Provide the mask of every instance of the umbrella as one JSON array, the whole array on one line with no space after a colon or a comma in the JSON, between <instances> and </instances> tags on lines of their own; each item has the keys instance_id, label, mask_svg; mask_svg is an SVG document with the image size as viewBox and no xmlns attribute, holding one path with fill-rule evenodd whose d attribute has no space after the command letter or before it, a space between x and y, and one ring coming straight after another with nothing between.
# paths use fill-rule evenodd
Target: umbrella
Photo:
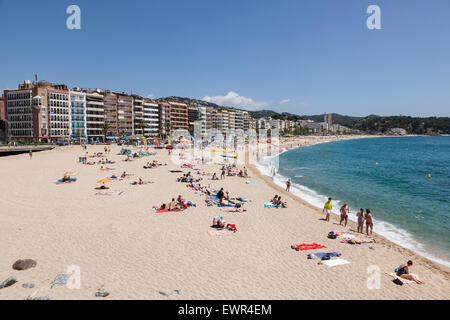
<instances>
[{"instance_id":1,"label":"umbrella","mask_svg":"<svg viewBox=\"0 0 450 320\"><path fill-rule=\"evenodd\" d=\"M99 183L108 183L113 181L109 179L102 179L96 182Z\"/></svg>"}]
</instances>

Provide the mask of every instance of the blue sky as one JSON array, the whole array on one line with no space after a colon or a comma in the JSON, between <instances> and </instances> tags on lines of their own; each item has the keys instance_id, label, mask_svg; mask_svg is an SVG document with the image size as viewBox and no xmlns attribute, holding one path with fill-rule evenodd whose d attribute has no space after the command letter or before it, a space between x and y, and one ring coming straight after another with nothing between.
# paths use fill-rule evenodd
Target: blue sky
<instances>
[{"instance_id":1,"label":"blue sky","mask_svg":"<svg viewBox=\"0 0 450 320\"><path fill-rule=\"evenodd\" d=\"M15 87L25 79L32 80L35 73L42 79L87 88L105 88L148 96L159 97L174 95L206 99L228 105L253 109L267 108L301 114L315 114L330 112L360 116L369 114L427 116L450 116L450 0L444 0L388 0L238 0L138 0L118 1L96 0L65 0L29 1L0 0L0 89ZM82 13L82 30L66 29L66 8L72 4L80 5ZM374 3L381 8L381 30L368 30L366 8Z\"/></svg>"}]
</instances>

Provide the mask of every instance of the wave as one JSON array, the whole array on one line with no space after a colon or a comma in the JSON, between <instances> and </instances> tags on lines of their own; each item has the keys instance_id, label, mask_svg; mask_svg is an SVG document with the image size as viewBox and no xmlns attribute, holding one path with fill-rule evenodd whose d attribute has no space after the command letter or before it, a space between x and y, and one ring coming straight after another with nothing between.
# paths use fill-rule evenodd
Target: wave
<instances>
[{"instance_id":1,"label":"wave","mask_svg":"<svg viewBox=\"0 0 450 320\"><path fill-rule=\"evenodd\" d=\"M429 252L422 243L417 242L409 232L401 228L390 223L373 218L376 229L376 233L397 244L413 251L425 257L448 267L450 267L450 261L444 260L437 257ZM328 197L297 183L292 183L291 188L291 193L310 204L320 209L323 209L323 204L327 201ZM262 174L270 177L271 169L271 159L281 154L265 157L255 166L260 172ZM277 173L273 179L274 183L280 187L285 188L287 179L292 177L286 177L278 173ZM335 209L332 210L332 213L339 216L340 212L335 208L340 208L344 203L338 199L334 199ZM356 215L351 215L348 219L354 222L358 222ZM350 208L351 213L359 211L359 208Z\"/></svg>"}]
</instances>

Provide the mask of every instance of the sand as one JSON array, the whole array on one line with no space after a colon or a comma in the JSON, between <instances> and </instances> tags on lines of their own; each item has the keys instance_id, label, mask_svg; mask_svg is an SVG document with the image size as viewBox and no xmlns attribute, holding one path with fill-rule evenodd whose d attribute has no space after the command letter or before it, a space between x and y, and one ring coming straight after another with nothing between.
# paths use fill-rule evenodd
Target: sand
<instances>
[{"instance_id":1,"label":"sand","mask_svg":"<svg viewBox=\"0 0 450 320\"><path fill-rule=\"evenodd\" d=\"M23 299L47 295L53 299L323 299L446 299L450 296L449 269L415 254L377 235L375 245L348 245L326 238L330 230L345 230L333 222L322 221L321 211L286 193L271 183L270 178L261 176L252 166L248 166L251 179L256 185L247 185L244 178L228 177L222 181L201 181L212 187L230 189L232 197L245 197L252 200L245 205L246 213L228 213L223 208L206 207L204 197L175 180L182 174L168 173L170 169L188 171L171 162L166 150L158 150L156 155L129 162L122 162L123 157L115 154L122 148L114 145L108 158L118 162L105 166L116 168L116 171L102 172L99 165L85 166L78 162L78 157L84 153L79 146L63 147L34 154L32 161L27 154L0 158L0 282L14 275L19 282L8 288L0 289L0 299ZM318 252L339 252L350 264L330 268L306 257L308 252L296 252L290 245L313 242L324 244L328 249L314 250ZM412 271L420 276L427 284L394 285L388 273L409 259L415 260ZM119 175L125 170L136 175L128 180L110 182L111 189L124 191L120 196L96 196L97 180L112 174ZM168 201L179 194L198 205L181 213L168 213L156 214L152 207ZM66 273L69 266L78 266L81 271L81 288L71 290L65 286L49 287L57 274ZM220 213L224 214L226 222L236 224L238 232L229 235L209 236L212 218ZM280 193L290 206L286 209L264 209L263 204L275 195ZM380 285L378 289L368 289L368 266L378 265ZM36 259L37 267L24 271L14 271L11 266L17 259ZM54 183L67 170L79 171L77 183L60 185ZM144 163L155 159L169 165L149 170L142 169ZM195 165L203 171L219 173L219 165ZM107 298L97 298L94 293L103 285L110 294ZM156 183L140 186L129 185L140 177ZM103 146L88 146L88 152L103 152ZM34 289L22 288L24 283L35 283ZM161 295L160 291L171 293L169 297ZM297 143L313 143L303 139ZM355 230L352 223L346 230ZM180 288L182 292L178 294L173 291Z\"/></svg>"}]
</instances>

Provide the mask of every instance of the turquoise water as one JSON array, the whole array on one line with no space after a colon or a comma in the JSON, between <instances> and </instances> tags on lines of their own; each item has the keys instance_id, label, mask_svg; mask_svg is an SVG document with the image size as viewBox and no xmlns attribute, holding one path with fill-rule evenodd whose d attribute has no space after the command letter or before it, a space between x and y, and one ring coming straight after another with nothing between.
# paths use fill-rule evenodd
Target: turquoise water
<instances>
[{"instance_id":1,"label":"turquoise water","mask_svg":"<svg viewBox=\"0 0 450 320\"><path fill-rule=\"evenodd\" d=\"M282 153L279 157L279 174L276 179L278 183L283 185L286 177L291 178L295 186L293 193L322 208L324 199L329 196L334 199L336 212L345 201L351 208L351 219L355 219L354 214L358 208L371 208L375 221L374 230L391 240L449 266L450 260L450 137L407 137L403 138L377 138L353 140L325 143Z\"/></svg>"}]
</instances>

